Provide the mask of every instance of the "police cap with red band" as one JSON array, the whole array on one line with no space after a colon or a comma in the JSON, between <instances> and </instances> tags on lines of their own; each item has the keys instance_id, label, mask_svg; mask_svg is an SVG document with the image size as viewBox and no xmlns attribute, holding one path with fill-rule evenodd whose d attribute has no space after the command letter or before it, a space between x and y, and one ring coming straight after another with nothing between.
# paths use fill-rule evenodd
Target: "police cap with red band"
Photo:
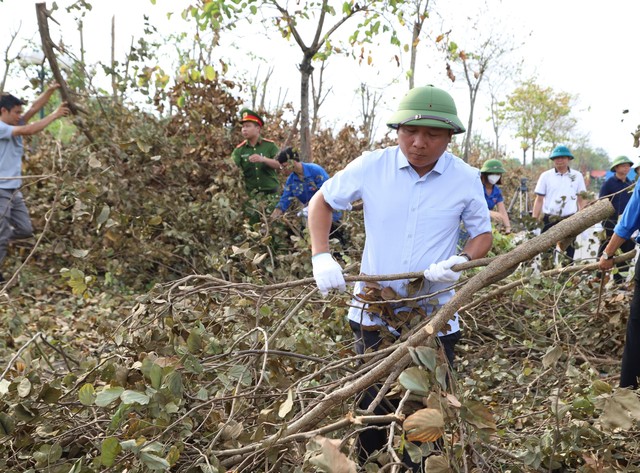
<instances>
[{"instance_id":1,"label":"police cap with red band","mask_svg":"<svg viewBox=\"0 0 640 473\"><path fill-rule=\"evenodd\" d=\"M249 109L242 109L240 113L241 115L241 122L251 121L257 123L260 127L264 126L264 120L258 114L253 111Z\"/></svg>"}]
</instances>

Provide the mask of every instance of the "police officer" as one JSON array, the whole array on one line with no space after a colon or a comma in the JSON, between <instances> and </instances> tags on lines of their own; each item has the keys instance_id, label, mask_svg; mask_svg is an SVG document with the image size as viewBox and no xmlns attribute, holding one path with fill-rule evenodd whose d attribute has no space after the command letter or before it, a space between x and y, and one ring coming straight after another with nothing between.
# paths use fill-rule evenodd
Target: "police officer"
<instances>
[{"instance_id":1,"label":"police officer","mask_svg":"<svg viewBox=\"0 0 640 473\"><path fill-rule=\"evenodd\" d=\"M278 193L279 185L277 170L281 169L281 165L275 158L280 151L274 142L261 137L261 130L264 125L264 119L254 111L244 108L241 112L241 122L242 126L241 133L245 140L238 145L232 153L232 158L235 164L241 169L244 178L246 191L251 196L265 196Z\"/></svg>"}]
</instances>

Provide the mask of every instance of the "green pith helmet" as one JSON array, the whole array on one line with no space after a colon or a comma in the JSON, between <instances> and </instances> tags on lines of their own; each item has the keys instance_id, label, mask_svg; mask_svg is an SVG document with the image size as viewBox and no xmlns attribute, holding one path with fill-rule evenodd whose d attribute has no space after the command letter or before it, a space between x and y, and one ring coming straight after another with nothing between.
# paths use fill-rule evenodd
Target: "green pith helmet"
<instances>
[{"instance_id":1,"label":"green pith helmet","mask_svg":"<svg viewBox=\"0 0 640 473\"><path fill-rule=\"evenodd\" d=\"M483 163L481 170L482 173L501 174L506 172L502 165L500 161L496 159L489 159Z\"/></svg>"},{"instance_id":2,"label":"green pith helmet","mask_svg":"<svg viewBox=\"0 0 640 473\"><path fill-rule=\"evenodd\" d=\"M452 129L456 134L465 132L465 129L457 115L457 109L453 98L445 91L430 85L416 88L409 91L400 102L397 110L390 118L387 123L387 126L393 129L398 129L401 125L424 126Z\"/></svg>"},{"instance_id":3,"label":"green pith helmet","mask_svg":"<svg viewBox=\"0 0 640 473\"><path fill-rule=\"evenodd\" d=\"M549 158L550 159L552 159L560 157L569 157L573 161L574 157L567 146L561 145L559 145L554 148Z\"/></svg>"},{"instance_id":4,"label":"green pith helmet","mask_svg":"<svg viewBox=\"0 0 640 473\"><path fill-rule=\"evenodd\" d=\"M615 158L610 168L611 171L615 171L615 167L621 164L629 163L633 167L634 163L631 159L626 156L621 155Z\"/></svg>"}]
</instances>

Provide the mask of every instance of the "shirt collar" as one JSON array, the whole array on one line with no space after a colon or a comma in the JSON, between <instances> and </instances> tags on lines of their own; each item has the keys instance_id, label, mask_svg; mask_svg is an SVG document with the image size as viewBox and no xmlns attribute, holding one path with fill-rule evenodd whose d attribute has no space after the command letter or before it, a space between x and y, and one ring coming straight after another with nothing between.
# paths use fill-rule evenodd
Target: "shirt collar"
<instances>
[{"instance_id":1,"label":"shirt collar","mask_svg":"<svg viewBox=\"0 0 640 473\"><path fill-rule=\"evenodd\" d=\"M448 166L450 160L446 158L448 158L448 153L446 150L438 159L432 171L441 174L445 171ZM397 152L398 150L398 169L410 167L408 160L398 145ZM425 176L430 174L428 172Z\"/></svg>"},{"instance_id":2,"label":"shirt collar","mask_svg":"<svg viewBox=\"0 0 640 473\"><path fill-rule=\"evenodd\" d=\"M571 173L571 169L572 168L568 167L566 172L565 173L561 173L554 168L554 171L556 175L561 175L561 176L566 174L570 174Z\"/></svg>"}]
</instances>

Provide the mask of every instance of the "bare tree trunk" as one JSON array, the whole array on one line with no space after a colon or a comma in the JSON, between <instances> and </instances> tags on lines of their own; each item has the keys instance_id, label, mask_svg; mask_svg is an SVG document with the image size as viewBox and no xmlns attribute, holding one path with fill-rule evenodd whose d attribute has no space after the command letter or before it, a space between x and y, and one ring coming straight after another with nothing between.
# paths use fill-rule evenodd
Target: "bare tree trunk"
<instances>
[{"instance_id":1,"label":"bare tree trunk","mask_svg":"<svg viewBox=\"0 0 640 473\"><path fill-rule=\"evenodd\" d=\"M312 56L309 52L305 52L302 63L299 66L301 74L301 109L300 132L300 152L301 160L305 162L311 162L312 158L310 128L309 105L309 87L310 77L313 71L313 67L311 63Z\"/></svg>"},{"instance_id":2,"label":"bare tree trunk","mask_svg":"<svg viewBox=\"0 0 640 473\"><path fill-rule=\"evenodd\" d=\"M4 92L6 81L9 71L10 66L13 60L9 59L9 52L11 48L13 43L19 32L21 23L16 32L11 34L11 37L8 45L5 49L4 53L4 57L5 69L3 73L2 79L0 83L0 93Z\"/></svg>"},{"instance_id":3,"label":"bare tree trunk","mask_svg":"<svg viewBox=\"0 0 640 473\"><path fill-rule=\"evenodd\" d=\"M66 83L60 71L53 48L53 43L50 37L47 18L51 16L46 9L46 3L36 3L36 12L38 21L38 25L42 44L42 49L48 62L55 79L60 86L60 93L64 102L67 102L69 108L72 113L77 116L81 109L72 98ZM96 142L80 117L77 117L74 123L80 128L91 143Z\"/></svg>"},{"instance_id":4,"label":"bare tree trunk","mask_svg":"<svg viewBox=\"0 0 640 473\"><path fill-rule=\"evenodd\" d=\"M118 101L118 94L117 83L115 73L115 15L112 16L111 27L111 73L112 97L112 101L114 108Z\"/></svg>"}]
</instances>

